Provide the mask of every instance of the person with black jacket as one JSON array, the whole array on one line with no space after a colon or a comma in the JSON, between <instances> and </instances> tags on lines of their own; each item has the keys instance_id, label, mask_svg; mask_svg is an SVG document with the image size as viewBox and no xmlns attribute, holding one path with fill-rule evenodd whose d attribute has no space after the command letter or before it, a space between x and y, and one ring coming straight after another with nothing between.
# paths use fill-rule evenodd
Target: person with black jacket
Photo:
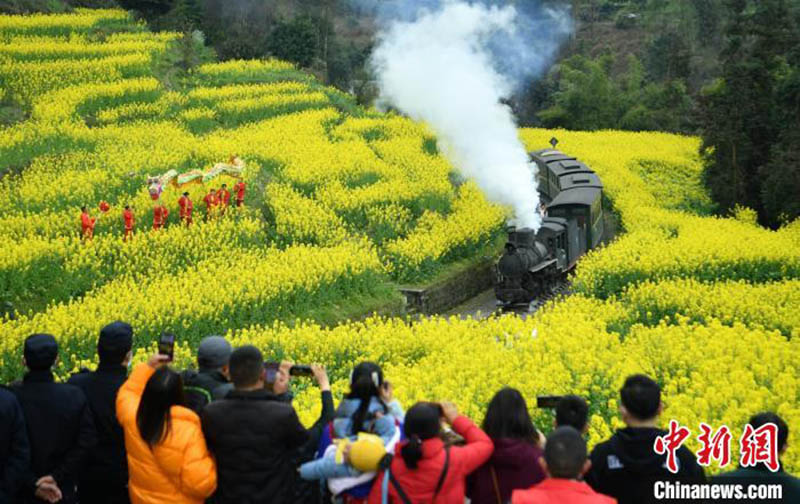
<instances>
[{"instance_id":1,"label":"person with black jacket","mask_svg":"<svg viewBox=\"0 0 800 504\"><path fill-rule=\"evenodd\" d=\"M99 363L95 372L83 371L73 375L67 383L76 386L83 391L87 399L97 433L98 442L96 447L89 455L79 477L78 488L78 496L81 504L125 504L130 502L128 492L128 472L123 430L116 417L116 400L117 392L127 378L127 366L132 354L133 331L130 325L123 322L117 321L107 325L100 331L97 347Z\"/></svg>"},{"instance_id":2,"label":"person with black jacket","mask_svg":"<svg viewBox=\"0 0 800 504\"><path fill-rule=\"evenodd\" d=\"M200 414L205 406L213 400L222 399L234 388L229 379L229 361L232 351L230 343L223 336L209 336L202 339L198 347L197 354L198 370L186 370L181 374L184 384L184 390L187 400L187 406ZM203 396L198 398L198 393Z\"/></svg>"},{"instance_id":3,"label":"person with black jacket","mask_svg":"<svg viewBox=\"0 0 800 504\"><path fill-rule=\"evenodd\" d=\"M655 439L668 433L656 427L659 416L662 412L661 391L657 383L645 375L633 375L627 378L621 391L621 415L626 427L617 431L610 439L595 446L591 454L591 467L584 480L596 491L616 498L619 504L642 504L654 501L654 485L656 481L672 480L687 483L705 483L705 476L702 468L697 462L693 453L684 445L677 450L678 471L675 475L666 468L667 454L657 454L654 449Z\"/></svg>"},{"instance_id":4,"label":"person with black jacket","mask_svg":"<svg viewBox=\"0 0 800 504\"><path fill-rule=\"evenodd\" d=\"M217 504L241 504L267 502L278 504L296 502L295 483L297 477L296 462L299 452L308 448L309 439L313 436L303 427L287 397L289 381L288 363L273 371L268 379L261 352L255 346L244 346L234 351L230 358L230 374L235 387L224 399L209 404L203 411L202 424L208 447L217 460L218 488L211 501ZM333 405L327 375L321 367L313 366L314 374L323 393L323 414L317 425L323 426L333 414Z\"/></svg>"},{"instance_id":5,"label":"person with black jacket","mask_svg":"<svg viewBox=\"0 0 800 504\"><path fill-rule=\"evenodd\" d=\"M90 409L85 396L79 388L72 385L55 383L51 368L58 356L58 346L54 337L48 334L34 334L26 339L24 345L24 363L29 370L25 375L22 382L11 387L23 409L31 452L31 465L23 479L20 502L30 503L55 502L70 504L77 502L75 487L82 467L89 452L96 445L96 433Z\"/></svg>"},{"instance_id":6,"label":"person with black jacket","mask_svg":"<svg viewBox=\"0 0 800 504\"><path fill-rule=\"evenodd\" d=\"M22 408L13 393L6 389L0 387L0 504L11 504L15 502L18 489L23 476L29 470L30 460L30 450Z\"/></svg>"},{"instance_id":7,"label":"person with black jacket","mask_svg":"<svg viewBox=\"0 0 800 504\"><path fill-rule=\"evenodd\" d=\"M782 492L782 502L789 503L800 503L800 478L787 473L780 459L785 453L788 446L789 428L786 422L776 414L771 412L762 412L750 418L748 423L754 430L772 422L777 428L777 448L779 459L779 467L774 473L762 462L749 467L739 467L732 471L716 475L712 479L712 483L725 484L759 485L780 485ZM742 502L754 503L761 502L755 499L749 500L742 499Z\"/></svg>"}]
</instances>

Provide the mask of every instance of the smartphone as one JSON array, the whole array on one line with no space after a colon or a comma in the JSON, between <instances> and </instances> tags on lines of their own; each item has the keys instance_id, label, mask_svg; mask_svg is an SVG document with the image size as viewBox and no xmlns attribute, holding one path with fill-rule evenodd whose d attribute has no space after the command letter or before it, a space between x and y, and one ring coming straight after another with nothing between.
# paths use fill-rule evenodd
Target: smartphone
<instances>
[{"instance_id":1,"label":"smartphone","mask_svg":"<svg viewBox=\"0 0 800 504\"><path fill-rule=\"evenodd\" d=\"M159 354L168 356L168 360L170 363L173 359L174 353L175 335L171 333L167 332L162 332L158 344L158 352Z\"/></svg>"},{"instance_id":2,"label":"smartphone","mask_svg":"<svg viewBox=\"0 0 800 504\"><path fill-rule=\"evenodd\" d=\"M293 365L288 372L292 376L313 376L313 372L310 365Z\"/></svg>"},{"instance_id":3,"label":"smartphone","mask_svg":"<svg viewBox=\"0 0 800 504\"><path fill-rule=\"evenodd\" d=\"M548 395L546 396L537 396L537 408L543 408L554 409L563 396Z\"/></svg>"}]
</instances>

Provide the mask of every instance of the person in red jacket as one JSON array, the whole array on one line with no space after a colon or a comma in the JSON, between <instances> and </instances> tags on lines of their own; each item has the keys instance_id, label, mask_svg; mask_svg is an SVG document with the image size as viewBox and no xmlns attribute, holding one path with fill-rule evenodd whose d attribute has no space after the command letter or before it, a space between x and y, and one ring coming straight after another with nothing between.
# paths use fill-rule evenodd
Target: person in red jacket
<instances>
[{"instance_id":1,"label":"person in red jacket","mask_svg":"<svg viewBox=\"0 0 800 504\"><path fill-rule=\"evenodd\" d=\"M226 208L230 205L231 194L229 190L227 189L227 185L223 183L220 190L218 194L220 205L220 213L224 215Z\"/></svg>"},{"instance_id":2,"label":"person in red jacket","mask_svg":"<svg viewBox=\"0 0 800 504\"><path fill-rule=\"evenodd\" d=\"M179 215L181 220L187 227L191 225L192 219L193 203L189 197L189 191L183 193L182 197L178 199L179 208L180 206Z\"/></svg>"},{"instance_id":3,"label":"person in red jacket","mask_svg":"<svg viewBox=\"0 0 800 504\"><path fill-rule=\"evenodd\" d=\"M132 237L135 220L134 214L129 205L125 205L124 209L122 214L124 223L124 230L123 241L126 241Z\"/></svg>"},{"instance_id":4,"label":"person in red jacket","mask_svg":"<svg viewBox=\"0 0 800 504\"><path fill-rule=\"evenodd\" d=\"M463 504L465 497L465 477L485 462L494 450L491 439L469 419L460 415L452 403L445 402L440 404L430 403L416 403L405 415L404 430L407 440L399 445L388 470L379 472L369 496L368 504L382 504L385 493L389 503L398 504L422 502L436 504ZM439 437L442 419L451 425L454 431L465 439L467 445L445 447L443 440Z\"/></svg>"},{"instance_id":5,"label":"person in red jacket","mask_svg":"<svg viewBox=\"0 0 800 504\"><path fill-rule=\"evenodd\" d=\"M239 180L234 186L233 188L236 194L236 207L240 207L243 205L245 193L246 185L243 180Z\"/></svg>"},{"instance_id":6,"label":"person in red jacket","mask_svg":"<svg viewBox=\"0 0 800 504\"><path fill-rule=\"evenodd\" d=\"M544 451L544 457L539 460L548 478L527 490L514 490L511 499L512 504L547 504L551 503L568 504L617 504L616 499L595 492L588 484L580 480L581 476L588 471L591 463L588 459L586 442L578 431L569 425L555 429L547 438Z\"/></svg>"},{"instance_id":7,"label":"person in red jacket","mask_svg":"<svg viewBox=\"0 0 800 504\"><path fill-rule=\"evenodd\" d=\"M93 233L96 221L96 218L92 218L89 214L86 206L81 206L81 234L84 240L89 241L93 238Z\"/></svg>"},{"instance_id":8,"label":"person in red jacket","mask_svg":"<svg viewBox=\"0 0 800 504\"><path fill-rule=\"evenodd\" d=\"M153 229L156 230L161 229L166 223L169 212L166 206L162 204L155 205L153 212Z\"/></svg>"},{"instance_id":9,"label":"person in red jacket","mask_svg":"<svg viewBox=\"0 0 800 504\"><path fill-rule=\"evenodd\" d=\"M216 216L216 210L219 203L219 199L216 193L216 189L211 188L209 193L203 198L206 206L206 216L207 220L210 220Z\"/></svg>"}]
</instances>

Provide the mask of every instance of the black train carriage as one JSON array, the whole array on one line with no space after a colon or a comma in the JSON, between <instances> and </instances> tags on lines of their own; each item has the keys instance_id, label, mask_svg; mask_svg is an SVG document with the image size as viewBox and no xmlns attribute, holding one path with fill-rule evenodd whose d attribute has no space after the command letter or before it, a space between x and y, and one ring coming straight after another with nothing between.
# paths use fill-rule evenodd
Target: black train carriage
<instances>
[{"instance_id":1,"label":"black train carriage","mask_svg":"<svg viewBox=\"0 0 800 504\"><path fill-rule=\"evenodd\" d=\"M497 283L495 289L497 299L504 304L528 303L537 297L544 295L569 271L574 267L580 257L590 250L598 246L603 236L602 184L595 172L575 158L554 149L546 149L530 153L531 162L537 165L540 197L546 206L546 217L537 233L527 228L510 231L504 253L497 263Z\"/></svg>"}]
</instances>

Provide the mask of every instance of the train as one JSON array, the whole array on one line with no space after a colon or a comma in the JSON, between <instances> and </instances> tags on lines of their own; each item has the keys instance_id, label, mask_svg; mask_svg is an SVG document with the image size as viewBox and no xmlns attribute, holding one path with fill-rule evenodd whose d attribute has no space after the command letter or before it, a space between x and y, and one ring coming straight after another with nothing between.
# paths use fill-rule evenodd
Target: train
<instances>
[{"instance_id":1,"label":"train","mask_svg":"<svg viewBox=\"0 0 800 504\"><path fill-rule=\"evenodd\" d=\"M586 163L553 148L529 152L530 163L538 169L537 179L539 195L545 209L541 227L536 231L530 228L509 228L507 240L502 254L496 264L496 277L495 292L498 303L504 306L527 304L540 297L546 296L557 286L575 266L581 257L601 244L604 234L603 185L596 173Z\"/></svg>"}]
</instances>

